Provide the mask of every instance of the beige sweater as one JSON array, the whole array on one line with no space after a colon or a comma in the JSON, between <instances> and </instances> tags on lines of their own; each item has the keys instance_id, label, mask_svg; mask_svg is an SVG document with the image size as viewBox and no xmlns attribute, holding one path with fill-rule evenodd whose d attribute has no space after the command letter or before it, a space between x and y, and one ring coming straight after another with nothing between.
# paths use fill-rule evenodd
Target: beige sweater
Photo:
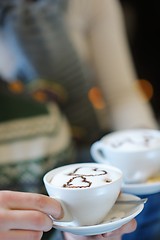
<instances>
[{"instance_id":1,"label":"beige sweater","mask_svg":"<svg viewBox=\"0 0 160 240\"><path fill-rule=\"evenodd\" d=\"M115 0L69 0L69 5L65 16L67 27L77 51L82 59L89 67L92 71L93 75L103 94L105 101L105 105L103 109L95 109L101 125L105 129L107 129L109 124L110 128L111 129L115 130L128 128L143 127L156 128L158 127L151 108L147 101L135 86L137 76L133 64L127 41L122 11L119 2ZM3 35L0 31L0 74L8 79L12 79L16 66L16 61L11 53L3 40Z\"/></svg>"},{"instance_id":2,"label":"beige sweater","mask_svg":"<svg viewBox=\"0 0 160 240\"><path fill-rule=\"evenodd\" d=\"M153 113L148 103L137 89L136 87L135 81L137 77L133 64L127 40L122 10L118 1L114 0L69 0L69 7L66 16L66 21L74 43L82 59L88 62L96 76L97 81L103 92L106 101L106 105L109 115L107 113L105 118L103 118L103 125L108 122L110 125L113 130L137 127L145 127L158 128L154 118Z\"/></svg>"}]
</instances>

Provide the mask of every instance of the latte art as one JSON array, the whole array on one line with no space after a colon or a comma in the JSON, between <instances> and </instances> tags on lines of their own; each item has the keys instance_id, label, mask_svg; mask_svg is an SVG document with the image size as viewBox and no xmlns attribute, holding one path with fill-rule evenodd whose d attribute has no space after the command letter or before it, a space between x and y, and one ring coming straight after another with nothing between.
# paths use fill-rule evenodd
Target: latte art
<instances>
[{"instance_id":1,"label":"latte art","mask_svg":"<svg viewBox=\"0 0 160 240\"><path fill-rule=\"evenodd\" d=\"M74 169L68 168L58 173L52 178L51 183L52 184L55 186L66 188L86 188L104 185L104 184L112 182L110 174L104 169L101 169L93 167L81 167Z\"/></svg>"},{"instance_id":2,"label":"latte art","mask_svg":"<svg viewBox=\"0 0 160 240\"><path fill-rule=\"evenodd\" d=\"M70 179L67 183L63 185L63 187L68 188L85 188L90 187L92 183L90 181L86 181L88 180L83 176L76 176L78 177L74 177ZM82 185L77 185L77 184L81 184Z\"/></svg>"},{"instance_id":3,"label":"latte art","mask_svg":"<svg viewBox=\"0 0 160 240\"><path fill-rule=\"evenodd\" d=\"M158 137L156 134L137 131L137 132L128 133L124 133L118 134L114 136L114 135L105 141L105 142L107 145L109 147L115 150L119 150L132 151L151 149L160 147L160 138L159 134Z\"/></svg>"},{"instance_id":4,"label":"latte art","mask_svg":"<svg viewBox=\"0 0 160 240\"><path fill-rule=\"evenodd\" d=\"M102 170L97 168L94 168L80 167L76 169L68 175L73 176L95 176L106 175L107 173L107 171L106 170Z\"/></svg>"}]
</instances>

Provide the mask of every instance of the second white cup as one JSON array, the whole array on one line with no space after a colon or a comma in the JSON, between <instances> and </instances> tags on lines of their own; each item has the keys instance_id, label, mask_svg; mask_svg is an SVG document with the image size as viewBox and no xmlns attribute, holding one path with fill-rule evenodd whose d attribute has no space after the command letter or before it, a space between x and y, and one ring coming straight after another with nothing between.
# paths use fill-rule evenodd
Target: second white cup
<instances>
[{"instance_id":1,"label":"second white cup","mask_svg":"<svg viewBox=\"0 0 160 240\"><path fill-rule=\"evenodd\" d=\"M103 138L96 142L92 144L90 151L92 156L95 161L101 163L106 164L110 164L120 169L123 173L123 178L125 183L136 183L145 182L148 178L153 176L160 172L160 130L144 129L132 129L130 130L126 130L114 132L104 136Z\"/></svg>"}]
</instances>

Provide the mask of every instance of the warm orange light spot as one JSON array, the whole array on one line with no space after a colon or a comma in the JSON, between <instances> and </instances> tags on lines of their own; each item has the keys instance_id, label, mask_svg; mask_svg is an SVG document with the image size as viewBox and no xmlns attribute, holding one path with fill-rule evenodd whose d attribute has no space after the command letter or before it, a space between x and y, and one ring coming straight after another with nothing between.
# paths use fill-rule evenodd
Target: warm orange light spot
<instances>
[{"instance_id":1,"label":"warm orange light spot","mask_svg":"<svg viewBox=\"0 0 160 240\"><path fill-rule=\"evenodd\" d=\"M38 101L43 102L47 100L47 97L45 93L41 91L36 91L38 92L33 93L33 97Z\"/></svg>"},{"instance_id":2,"label":"warm orange light spot","mask_svg":"<svg viewBox=\"0 0 160 240\"><path fill-rule=\"evenodd\" d=\"M12 92L19 93L23 92L24 88L23 84L19 81L15 81L15 82L10 83L8 87L10 91L11 90Z\"/></svg>"},{"instance_id":3,"label":"warm orange light spot","mask_svg":"<svg viewBox=\"0 0 160 240\"><path fill-rule=\"evenodd\" d=\"M61 100L59 101L66 102L68 98L68 94L67 91L64 86L63 86L58 83L57 83L53 80L54 81L49 81L45 79L37 79L37 80L39 83L39 87L42 89L47 89L54 93L58 98L59 99Z\"/></svg>"},{"instance_id":4,"label":"warm orange light spot","mask_svg":"<svg viewBox=\"0 0 160 240\"><path fill-rule=\"evenodd\" d=\"M98 87L94 87L90 89L88 93L88 97L92 104L96 109L103 109L105 107L105 103L100 90Z\"/></svg>"},{"instance_id":5,"label":"warm orange light spot","mask_svg":"<svg viewBox=\"0 0 160 240\"><path fill-rule=\"evenodd\" d=\"M144 79L140 79L139 81L138 79L138 84L141 88L143 91L145 95L146 100L150 101L153 96L154 90L152 85L149 81Z\"/></svg>"}]
</instances>

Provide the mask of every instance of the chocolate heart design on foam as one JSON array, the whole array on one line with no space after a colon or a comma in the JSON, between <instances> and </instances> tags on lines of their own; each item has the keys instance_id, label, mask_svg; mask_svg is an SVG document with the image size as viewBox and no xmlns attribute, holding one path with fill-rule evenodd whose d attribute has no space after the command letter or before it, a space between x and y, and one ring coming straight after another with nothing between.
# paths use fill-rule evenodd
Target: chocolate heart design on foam
<instances>
[{"instance_id":1,"label":"chocolate heart design on foam","mask_svg":"<svg viewBox=\"0 0 160 240\"><path fill-rule=\"evenodd\" d=\"M74 172L73 172L68 175L73 176L84 176L82 177L87 176L85 177L90 176L96 176L107 175L107 171L96 168L91 169L86 167L80 167L76 169L75 168Z\"/></svg>"},{"instance_id":2,"label":"chocolate heart design on foam","mask_svg":"<svg viewBox=\"0 0 160 240\"><path fill-rule=\"evenodd\" d=\"M93 183L93 179L91 178L102 176L103 174L101 181L106 183L110 183L112 180L107 177L108 174L106 170L97 168L95 167L92 168L88 167L79 167L72 171L74 172L67 173L67 176L70 176L70 179L64 184L63 185L64 188L86 188L90 187Z\"/></svg>"},{"instance_id":3,"label":"chocolate heart design on foam","mask_svg":"<svg viewBox=\"0 0 160 240\"><path fill-rule=\"evenodd\" d=\"M76 176L72 178L71 178L67 183L62 186L65 188L86 188L91 186L92 182L88 181L87 180L85 177L81 176ZM80 184L82 185L77 185L77 181L75 180L77 180L80 179L80 181L78 181L78 184L82 183Z\"/></svg>"},{"instance_id":4,"label":"chocolate heart design on foam","mask_svg":"<svg viewBox=\"0 0 160 240\"><path fill-rule=\"evenodd\" d=\"M129 144L137 146L137 145L139 146L140 144L143 148L143 146L145 147L149 147L149 146L155 138L153 137L155 136L149 135L145 135L143 136L142 136L140 140L128 138L126 138L122 140L118 140L115 142L111 142L110 145L114 148L118 148L128 143Z\"/></svg>"}]
</instances>

